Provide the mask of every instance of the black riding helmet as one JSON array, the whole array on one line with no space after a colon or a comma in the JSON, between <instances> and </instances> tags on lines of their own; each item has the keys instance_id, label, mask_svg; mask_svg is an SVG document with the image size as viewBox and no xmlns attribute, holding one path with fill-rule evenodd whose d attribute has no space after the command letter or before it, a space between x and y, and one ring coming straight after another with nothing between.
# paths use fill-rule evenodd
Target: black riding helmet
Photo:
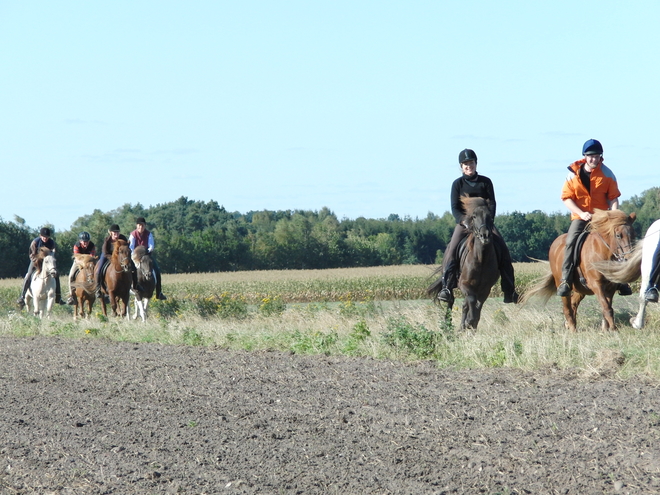
<instances>
[{"instance_id":1,"label":"black riding helmet","mask_svg":"<svg viewBox=\"0 0 660 495\"><path fill-rule=\"evenodd\" d=\"M463 149L459 154L458 161L459 159L459 164L465 163L465 162L473 160L477 163L477 156L475 152L473 150L469 149Z\"/></svg>"},{"instance_id":2,"label":"black riding helmet","mask_svg":"<svg viewBox=\"0 0 660 495\"><path fill-rule=\"evenodd\" d=\"M89 233L85 231L84 231L80 233L78 237L80 241L87 242L91 241L91 237Z\"/></svg>"}]
</instances>

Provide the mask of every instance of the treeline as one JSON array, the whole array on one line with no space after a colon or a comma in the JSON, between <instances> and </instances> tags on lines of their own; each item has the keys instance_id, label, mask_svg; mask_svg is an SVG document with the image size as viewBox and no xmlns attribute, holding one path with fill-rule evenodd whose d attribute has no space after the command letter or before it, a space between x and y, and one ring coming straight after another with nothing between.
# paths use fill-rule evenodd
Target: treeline
<instances>
[{"instance_id":1,"label":"treeline","mask_svg":"<svg viewBox=\"0 0 660 495\"><path fill-rule=\"evenodd\" d=\"M430 264L440 262L455 225L454 217L448 212L441 216L430 213L423 219L401 218L394 213L386 219L339 219L328 207L317 211L288 210L276 211L229 212L215 201L201 202L182 197L175 201L146 208L139 204L128 204L107 213L97 210L76 220L69 231L54 232L58 247L58 267L63 274L71 266L71 251L80 231L88 231L99 248L110 225L117 222L126 236L135 228L135 217L144 216L155 238L157 259L163 272L170 273L282 269L314 269L405 264ZM496 216L495 223L508 244L513 260L519 262L547 258L549 246L557 236L567 231L570 223L569 214L535 211L527 213L514 212ZM27 255L29 244L40 228L29 228L18 218L13 222L0 221L0 245L3 261L0 265L0 278L24 276L29 261ZM622 203L622 210L637 213L636 231L640 236L656 218L660 217L660 188L653 188Z\"/></svg>"}]
</instances>

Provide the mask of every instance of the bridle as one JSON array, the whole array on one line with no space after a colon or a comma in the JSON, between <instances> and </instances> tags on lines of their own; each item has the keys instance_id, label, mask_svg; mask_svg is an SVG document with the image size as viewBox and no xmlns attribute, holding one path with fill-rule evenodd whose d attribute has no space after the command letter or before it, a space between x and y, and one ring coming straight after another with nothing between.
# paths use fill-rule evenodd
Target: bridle
<instances>
[{"instance_id":1,"label":"bridle","mask_svg":"<svg viewBox=\"0 0 660 495\"><path fill-rule=\"evenodd\" d=\"M621 262L625 261L627 256L633 252L634 248L630 242L627 245L628 250L626 250L620 241L620 237L615 232L614 236L616 243L616 249L613 249L607 241L603 237L600 233L597 232L597 235L600 240L608 249L612 254L616 261ZM627 236L629 240L632 236Z\"/></svg>"}]
</instances>

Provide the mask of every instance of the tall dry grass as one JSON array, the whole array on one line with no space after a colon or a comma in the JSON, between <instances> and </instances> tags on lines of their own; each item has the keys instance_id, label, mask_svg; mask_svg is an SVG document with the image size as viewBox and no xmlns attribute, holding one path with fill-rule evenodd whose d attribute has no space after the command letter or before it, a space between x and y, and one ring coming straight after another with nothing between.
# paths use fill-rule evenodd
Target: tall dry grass
<instances>
[{"instance_id":1,"label":"tall dry grass","mask_svg":"<svg viewBox=\"0 0 660 495\"><path fill-rule=\"evenodd\" d=\"M406 266L360 269L171 275L163 277L168 301L152 301L150 320L145 323L95 317L89 320L73 322L69 307L57 307L51 321L41 321L7 309L0 316L0 336L56 335L82 339L101 338L126 341L157 342L169 345L197 345L258 351L271 350L317 354L336 354L398 360L432 359L440 366L452 369L491 368L545 369L572 368L584 373L623 377L640 374L660 378L660 340L655 331L660 322L657 305L650 305L647 328L640 331L631 328L627 321L637 310L637 297L614 297L615 316L621 332L600 332L601 312L595 297L587 297L582 303L578 317L579 333L572 334L565 331L559 298L553 296L545 307L535 301L524 307L503 304L501 297L493 297L486 301L479 327L476 331L458 332L461 299L447 319L442 307L426 299L399 299L383 300L373 297L356 297L355 287L373 287L375 291L386 292L392 283L399 284L405 292L412 290L407 285L411 279L418 280L410 286L425 287L418 281L428 279L433 267ZM268 312L262 310L266 304L260 297L265 291L255 293L255 285L294 296ZM532 279L546 269L544 264L516 265L517 280ZM221 293L230 303L224 318L220 312L203 313L208 304L217 305L220 299L206 296ZM0 283L0 294L4 300L17 294L19 280L8 286ZM320 287L326 287L325 299L307 294ZM204 294L182 293L195 288ZM304 299L317 299L310 302L290 302ZM238 292L233 295L228 289L234 287ZM333 300L332 294L342 294Z\"/></svg>"}]
</instances>

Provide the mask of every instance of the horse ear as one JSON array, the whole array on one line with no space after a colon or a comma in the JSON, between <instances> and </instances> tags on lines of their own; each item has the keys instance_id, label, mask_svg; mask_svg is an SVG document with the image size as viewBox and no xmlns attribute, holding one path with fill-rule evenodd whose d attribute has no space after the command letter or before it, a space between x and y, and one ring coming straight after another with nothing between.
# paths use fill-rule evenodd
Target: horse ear
<instances>
[{"instance_id":1,"label":"horse ear","mask_svg":"<svg viewBox=\"0 0 660 495\"><path fill-rule=\"evenodd\" d=\"M629 215L630 222L631 224L635 222L636 218L636 214L637 213L633 212Z\"/></svg>"}]
</instances>

